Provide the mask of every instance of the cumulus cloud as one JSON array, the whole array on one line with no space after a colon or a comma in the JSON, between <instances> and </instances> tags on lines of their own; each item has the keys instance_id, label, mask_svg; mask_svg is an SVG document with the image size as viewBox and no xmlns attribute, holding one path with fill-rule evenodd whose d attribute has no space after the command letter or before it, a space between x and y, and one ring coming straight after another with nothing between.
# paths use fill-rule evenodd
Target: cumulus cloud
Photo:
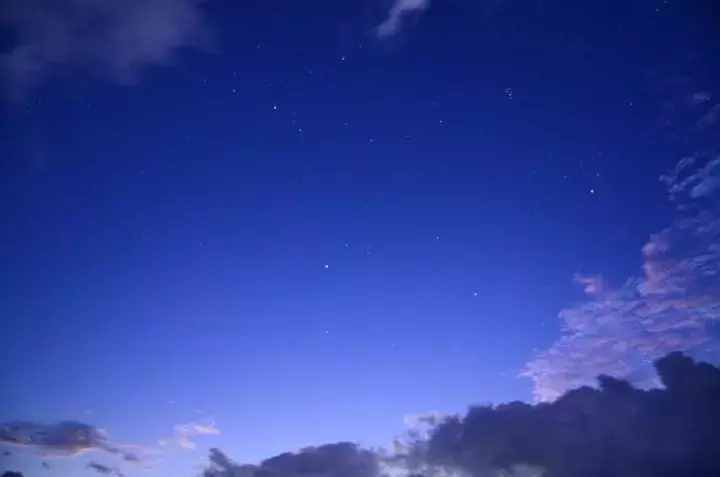
<instances>
[{"instance_id":1,"label":"cumulus cloud","mask_svg":"<svg viewBox=\"0 0 720 477\"><path fill-rule=\"evenodd\" d=\"M46 80L54 73L80 70L98 72L118 81L127 83L135 81L141 69L148 65L167 64L179 48L208 45L209 34L201 8L202 0L68 0L61 2L53 0L4 0L0 15L0 23L15 33L16 40L7 53L0 55L0 66L9 95L16 99L22 98L29 90Z\"/></svg>"},{"instance_id":2,"label":"cumulus cloud","mask_svg":"<svg viewBox=\"0 0 720 477\"><path fill-rule=\"evenodd\" d=\"M394 35L400 30L402 23L408 15L424 11L430 6L430 0L394 0L386 18L377 28L377 35L382 38Z\"/></svg>"},{"instance_id":3,"label":"cumulus cloud","mask_svg":"<svg viewBox=\"0 0 720 477\"><path fill-rule=\"evenodd\" d=\"M698 363L676 351L654 363L665 389L641 390L622 380L606 376L598 377L599 389L584 387L572 390L553 402L534 405L518 402L496 406L472 407L465 416L448 418L434 429L429 439L416 442L413 453L396 457L424 475L492 476L594 477L627 475L636 477L720 475L720 427L715 423L720 422L720 369L705 363Z\"/></svg>"},{"instance_id":4,"label":"cumulus cloud","mask_svg":"<svg viewBox=\"0 0 720 477\"><path fill-rule=\"evenodd\" d=\"M380 477L379 455L371 451L363 449L352 443L343 442L315 447L309 447L294 453L285 453L265 460L258 465L242 465L234 462L218 449L212 449L210 453L210 466L203 472L202 477Z\"/></svg>"},{"instance_id":5,"label":"cumulus cloud","mask_svg":"<svg viewBox=\"0 0 720 477\"><path fill-rule=\"evenodd\" d=\"M220 431L213 421L209 421L207 422L192 422L183 424L179 424L174 427L174 434L172 438L160 440L160 444L164 446L174 443L182 448L192 450L196 448L196 444L193 440L193 438L206 435L219 435Z\"/></svg>"},{"instance_id":6,"label":"cumulus cloud","mask_svg":"<svg viewBox=\"0 0 720 477\"><path fill-rule=\"evenodd\" d=\"M210 450L210 462L201 477L427 477L599 477L614 476L655 477L662 475L681 477L720 475L720 390L720 369L708 363L697 362L680 352L673 352L655 361L654 366L662 387L644 391L626 381L605 375L598 376L598 388L584 386L569 391L552 402L543 402L533 405L521 402L513 402L496 406L474 406L463 416L429 414L409 420L432 426L427 434L417 435L393 453L367 450L350 443L331 444L278 455L255 465L239 465L217 449Z\"/></svg>"},{"instance_id":7,"label":"cumulus cloud","mask_svg":"<svg viewBox=\"0 0 720 477\"><path fill-rule=\"evenodd\" d=\"M528 363L523 373L534 381L535 397L539 400L552 400L568 389L592 383L596 375L607 374L627 379L645 389L658 383L651 366L651 361L675 350L685 350L693 353L713 350L717 341L711 333L712 324L720 322L720 158L693 157L683 159L675 169L661 178L677 211L677 218L669 227L651 236L642 249L642 276L630 279L620 287L611 289L597 277L575 277L589 295L586 301L561 311L559 315L564 325L562 337Z\"/></svg>"},{"instance_id":8,"label":"cumulus cloud","mask_svg":"<svg viewBox=\"0 0 720 477\"><path fill-rule=\"evenodd\" d=\"M64 455L68 456L76 455L93 450L100 450L121 456L126 461L140 461L139 448L131 446L118 445L110 442L105 432L93 426L75 421L65 421L51 425L22 421L13 421L11 422L0 423L0 443L37 449L45 454Z\"/></svg>"}]
</instances>

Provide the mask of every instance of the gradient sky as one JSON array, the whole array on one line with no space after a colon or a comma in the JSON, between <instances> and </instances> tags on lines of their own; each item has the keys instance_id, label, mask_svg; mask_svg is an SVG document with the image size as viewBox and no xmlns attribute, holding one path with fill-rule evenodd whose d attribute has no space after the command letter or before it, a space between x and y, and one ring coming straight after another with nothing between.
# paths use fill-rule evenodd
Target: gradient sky
<instances>
[{"instance_id":1,"label":"gradient sky","mask_svg":"<svg viewBox=\"0 0 720 477\"><path fill-rule=\"evenodd\" d=\"M143 463L126 463L116 454L96 450L75 457L11 445L0 466L33 475L98 475L86 465L96 460L133 476L197 475L211 447L221 447L237 460L251 462L292 448L344 440L385 447L421 412L460 413L469 403L545 399L607 371L650 385L641 364L671 346L717 362L717 301L699 315L688 298L687 312L710 326L670 344L664 332L652 335L639 355L592 364L557 374L558 359L589 362L586 353L609 356L583 342L560 342L564 320L590 301L594 311L626 294L628 278L640 277L642 290L653 287L651 236L677 223L677 201L667 193L680 179L658 180L684 157L695 157L697 186L720 188L720 165L712 165L720 123L717 4L670 0L625 2L402 0L228 2L181 0L78 2L58 11L46 0L10 0L0 17L4 95L0 128L1 276L4 298L0 307L0 422L21 420L49 424L71 419L104 429L114 444L138 447ZM633 343L619 326L601 332L616 343Z\"/></svg>"}]
</instances>

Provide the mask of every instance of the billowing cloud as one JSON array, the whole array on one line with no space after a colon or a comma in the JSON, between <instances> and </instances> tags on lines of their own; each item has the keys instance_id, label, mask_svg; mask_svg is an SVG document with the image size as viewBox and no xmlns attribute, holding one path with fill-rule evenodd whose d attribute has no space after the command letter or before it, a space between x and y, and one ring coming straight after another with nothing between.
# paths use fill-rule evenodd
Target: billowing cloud
<instances>
[{"instance_id":1,"label":"billowing cloud","mask_svg":"<svg viewBox=\"0 0 720 477\"><path fill-rule=\"evenodd\" d=\"M259 465L242 465L234 462L218 449L212 449L210 455L210 466L202 473L203 477L380 477L379 458L374 452L360 448L354 444L346 442L306 448L294 453L284 453L266 460Z\"/></svg>"},{"instance_id":2,"label":"billowing cloud","mask_svg":"<svg viewBox=\"0 0 720 477\"><path fill-rule=\"evenodd\" d=\"M416 435L393 453L366 450L349 443L331 444L279 455L256 465L238 465L218 449L211 449L209 466L201 477L379 477L389 475L397 477L599 477L612 476L655 477L662 475L681 477L720 475L720 390L720 369L709 364L698 362L679 352L673 352L654 362L662 388L647 390L634 387L627 381L604 375L597 378L598 388L585 386L568 391L556 400L532 405L520 401L496 406L474 406L463 416L445 416L434 413L413 420L432 426L428 434Z\"/></svg>"},{"instance_id":3,"label":"billowing cloud","mask_svg":"<svg viewBox=\"0 0 720 477\"><path fill-rule=\"evenodd\" d=\"M496 406L472 407L465 416L448 418L434 429L429 439L417 442L413 448L415 452L396 457L424 475L505 476L533 475L548 477L589 477L612 476L654 477L661 475L687 477L698 475L720 475L720 426L720 369L705 363L697 363L680 353L673 353L655 362L664 389L642 390L633 387L628 382L605 376L599 378L599 389L584 387L573 390L551 403L529 404L517 402Z\"/></svg>"},{"instance_id":4,"label":"billowing cloud","mask_svg":"<svg viewBox=\"0 0 720 477\"><path fill-rule=\"evenodd\" d=\"M201 8L202 0L125 0L121 2L102 0L68 0L61 2L53 0L5 0L0 11L0 22L15 33L15 42L6 53L0 55L0 66L9 95L17 100L54 73L91 70L121 82L134 82L143 66L167 64L179 48L207 45L209 36Z\"/></svg>"},{"instance_id":5,"label":"billowing cloud","mask_svg":"<svg viewBox=\"0 0 720 477\"><path fill-rule=\"evenodd\" d=\"M550 347L528 363L523 373L534 381L534 390L537 400L552 400L568 389L593 383L596 375L607 374L626 379L644 388L658 384L650 362L672 351L681 350L693 353L717 351L717 341L711 331L712 325L720 322L720 158L694 157L682 160L675 169L661 178L677 211L677 217L671 226L651 236L642 249L643 276L629 280L619 288L611 289L598 277L575 277L589 296L587 301L561 311L559 315L564 325L563 336Z\"/></svg>"},{"instance_id":6,"label":"billowing cloud","mask_svg":"<svg viewBox=\"0 0 720 477\"><path fill-rule=\"evenodd\" d=\"M105 432L93 426L75 421L64 421L53 425L42 424L25 421L14 421L10 422L0 423L0 443L37 449L45 454L64 455L75 455L94 450L100 450L121 456L125 461L138 461L140 458L137 447L113 444L109 440Z\"/></svg>"},{"instance_id":7,"label":"billowing cloud","mask_svg":"<svg viewBox=\"0 0 720 477\"><path fill-rule=\"evenodd\" d=\"M377 28L377 35L380 37L386 37L394 35L400 30L402 23L408 15L424 11L430 6L430 0L394 0L386 18Z\"/></svg>"},{"instance_id":8,"label":"billowing cloud","mask_svg":"<svg viewBox=\"0 0 720 477\"><path fill-rule=\"evenodd\" d=\"M180 447L191 450L197 448L193 438L206 435L219 435L220 431L212 420L205 422L191 422L183 424L179 424L174 427L174 436L168 439L162 439L160 442L161 445L166 446L172 443L176 444Z\"/></svg>"}]
</instances>

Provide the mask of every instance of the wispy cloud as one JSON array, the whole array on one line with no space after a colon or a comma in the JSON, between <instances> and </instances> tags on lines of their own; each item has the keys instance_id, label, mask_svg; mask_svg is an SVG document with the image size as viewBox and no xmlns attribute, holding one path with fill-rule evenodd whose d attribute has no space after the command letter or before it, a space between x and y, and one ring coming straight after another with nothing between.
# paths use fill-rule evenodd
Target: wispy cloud
<instances>
[{"instance_id":1,"label":"wispy cloud","mask_svg":"<svg viewBox=\"0 0 720 477\"><path fill-rule=\"evenodd\" d=\"M20 99L32 89L59 72L90 71L104 75L116 81L127 83L135 81L142 68L148 65L167 64L179 48L208 45L209 35L201 7L202 0L125 0L121 2L102 0L67 0L60 3L54 0L5 0L0 15L0 23L15 33L16 40L5 54L0 55L0 66L7 91L11 98Z\"/></svg>"},{"instance_id":2,"label":"wispy cloud","mask_svg":"<svg viewBox=\"0 0 720 477\"><path fill-rule=\"evenodd\" d=\"M657 384L650 362L673 350L699 352L718 347L709 327L720 320L720 158L693 157L682 160L675 169L661 178L677 211L677 217L671 226L651 236L642 249L643 274L614 289L608 288L600 277L575 277L588 295L588 300L561 311L559 315L564 324L563 336L547 350L539 354L527 364L523 374L533 379L535 396L538 400L552 400L571 388L592 383L598 374L608 374L627 379L645 388Z\"/></svg>"},{"instance_id":3,"label":"wispy cloud","mask_svg":"<svg viewBox=\"0 0 720 477\"><path fill-rule=\"evenodd\" d=\"M106 475L114 475L117 477L124 477L124 474L116 468L112 467L92 461L87 465L88 468L93 470L101 474Z\"/></svg>"},{"instance_id":4,"label":"wispy cloud","mask_svg":"<svg viewBox=\"0 0 720 477\"><path fill-rule=\"evenodd\" d=\"M394 35L399 32L403 22L407 16L416 13L425 11L430 6L430 0L394 0L386 18L377 28L377 35L382 38Z\"/></svg>"},{"instance_id":5,"label":"wispy cloud","mask_svg":"<svg viewBox=\"0 0 720 477\"><path fill-rule=\"evenodd\" d=\"M215 435L219 435L220 431L213 421L208 421L204 422L192 422L181 424L174 426L174 433L171 438L159 440L160 445L165 446L175 444L184 449L192 450L196 448L196 444L193 439L200 436Z\"/></svg>"}]
</instances>

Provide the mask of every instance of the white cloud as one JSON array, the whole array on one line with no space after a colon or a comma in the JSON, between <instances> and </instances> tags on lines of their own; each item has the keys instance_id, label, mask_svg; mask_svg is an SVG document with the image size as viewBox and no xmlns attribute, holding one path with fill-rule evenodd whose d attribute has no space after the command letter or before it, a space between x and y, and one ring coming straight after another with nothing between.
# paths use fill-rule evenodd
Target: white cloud
<instances>
[{"instance_id":1,"label":"white cloud","mask_svg":"<svg viewBox=\"0 0 720 477\"><path fill-rule=\"evenodd\" d=\"M386 18L377 28L377 35L380 37L387 37L395 34L399 31L405 17L410 14L426 10L430 4L430 0L395 0Z\"/></svg>"},{"instance_id":2,"label":"white cloud","mask_svg":"<svg viewBox=\"0 0 720 477\"><path fill-rule=\"evenodd\" d=\"M207 421L205 422L192 422L180 424L174 426L174 433L172 437L160 440L159 443L162 446L167 446L171 444L175 444L180 447L185 449L192 450L196 448L196 444L193 439L200 436L213 435L219 435L220 431L213 421Z\"/></svg>"}]
</instances>

